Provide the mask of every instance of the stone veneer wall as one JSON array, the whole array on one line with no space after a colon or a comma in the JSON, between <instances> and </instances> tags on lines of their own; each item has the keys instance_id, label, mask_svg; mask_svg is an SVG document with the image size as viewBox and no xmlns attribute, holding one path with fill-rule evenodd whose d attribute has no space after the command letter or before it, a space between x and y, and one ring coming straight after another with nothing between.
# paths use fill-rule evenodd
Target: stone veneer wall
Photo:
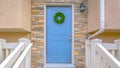
<instances>
[{"instance_id":1,"label":"stone veneer wall","mask_svg":"<svg viewBox=\"0 0 120 68\"><path fill-rule=\"evenodd\" d=\"M31 39L34 44L34 46L32 48L32 68L43 68L44 62L44 3L57 3L55 2L59 3L57 2L68 3L74 3L74 28L75 26L74 31L74 40L75 38L74 43L75 43L74 46L74 56L75 54L74 60L76 68L84 68L85 58L85 41L87 30L87 10L84 12L80 13L80 7L79 7L81 2L84 1L87 7L87 0L32 0L32 25L31 27L32 31L31 35Z\"/></svg>"}]
</instances>

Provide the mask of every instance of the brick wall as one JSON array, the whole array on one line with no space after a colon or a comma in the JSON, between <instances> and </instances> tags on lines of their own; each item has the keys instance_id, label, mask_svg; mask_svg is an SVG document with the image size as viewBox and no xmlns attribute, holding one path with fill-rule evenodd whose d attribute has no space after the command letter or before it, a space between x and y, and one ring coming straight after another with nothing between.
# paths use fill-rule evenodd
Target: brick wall
<instances>
[{"instance_id":1,"label":"brick wall","mask_svg":"<svg viewBox=\"0 0 120 68\"><path fill-rule=\"evenodd\" d=\"M70 3L74 3L74 28L75 26L74 31L74 56L75 54L74 60L76 68L84 68L85 56L85 44L84 46L85 42L84 44L85 40L87 31L87 9L86 11L81 13L80 11L80 7L79 7L81 2L84 1L87 7L87 0L32 0L32 11L31 9L32 15L32 25L31 27L32 31L31 35L31 39L34 44L34 46L32 48L32 68L42 68L44 64L44 3L57 3L55 2L59 3L58 2Z\"/></svg>"}]
</instances>

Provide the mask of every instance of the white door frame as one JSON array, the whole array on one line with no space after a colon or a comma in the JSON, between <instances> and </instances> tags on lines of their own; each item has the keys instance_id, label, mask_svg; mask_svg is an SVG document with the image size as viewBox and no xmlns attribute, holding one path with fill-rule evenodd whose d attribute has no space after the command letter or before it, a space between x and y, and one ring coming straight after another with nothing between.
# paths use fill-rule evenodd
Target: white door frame
<instances>
[{"instance_id":1,"label":"white door frame","mask_svg":"<svg viewBox=\"0 0 120 68\"><path fill-rule=\"evenodd\" d=\"M74 64L74 4L70 3L44 3L44 64L46 64L46 7L49 6L71 6L72 8L72 62L71 60L72 63L70 64Z\"/></svg>"}]
</instances>

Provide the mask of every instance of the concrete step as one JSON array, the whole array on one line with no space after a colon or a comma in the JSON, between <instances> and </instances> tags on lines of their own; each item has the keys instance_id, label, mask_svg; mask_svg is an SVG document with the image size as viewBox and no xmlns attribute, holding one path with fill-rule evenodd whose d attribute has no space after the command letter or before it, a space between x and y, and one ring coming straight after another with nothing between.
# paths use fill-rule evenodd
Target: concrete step
<instances>
[{"instance_id":1,"label":"concrete step","mask_svg":"<svg viewBox=\"0 0 120 68\"><path fill-rule=\"evenodd\" d=\"M46 64L45 63L44 68L74 68L76 67L72 64Z\"/></svg>"}]
</instances>

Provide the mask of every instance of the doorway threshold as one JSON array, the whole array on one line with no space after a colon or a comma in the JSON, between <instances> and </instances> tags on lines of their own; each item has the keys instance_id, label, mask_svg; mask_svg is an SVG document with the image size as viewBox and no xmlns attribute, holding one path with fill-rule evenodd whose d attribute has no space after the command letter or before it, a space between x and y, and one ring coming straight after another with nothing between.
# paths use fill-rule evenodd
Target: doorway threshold
<instances>
[{"instance_id":1,"label":"doorway threshold","mask_svg":"<svg viewBox=\"0 0 120 68\"><path fill-rule=\"evenodd\" d=\"M75 68L74 64L61 63L49 63L45 64L43 68Z\"/></svg>"}]
</instances>

